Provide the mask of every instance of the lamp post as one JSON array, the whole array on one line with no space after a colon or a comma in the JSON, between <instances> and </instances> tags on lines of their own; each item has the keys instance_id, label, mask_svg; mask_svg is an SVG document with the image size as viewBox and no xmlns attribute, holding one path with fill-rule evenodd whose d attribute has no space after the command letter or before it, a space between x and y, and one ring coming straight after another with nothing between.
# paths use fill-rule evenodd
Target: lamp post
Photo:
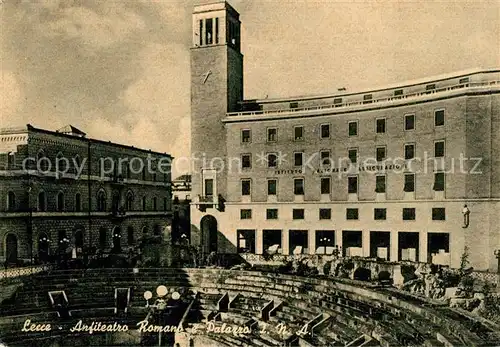
<instances>
[{"instance_id":1,"label":"lamp post","mask_svg":"<svg viewBox=\"0 0 500 347\"><path fill-rule=\"evenodd\" d=\"M145 307L151 309L148 315L155 313L155 309L156 310L158 318L157 317L159 325L163 325L163 319L164 311L168 308L166 299L165 299L168 293L168 288L163 285L159 285L156 289L157 298L152 306L149 302L153 297L152 291L145 291L143 295L146 301ZM175 291L171 294L171 298L176 301L180 299L180 294ZM162 335L160 329L159 334L159 339L158 346L162 346Z\"/></svg>"},{"instance_id":2,"label":"lamp post","mask_svg":"<svg viewBox=\"0 0 500 347\"><path fill-rule=\"evenodd\" d=\"M324 246L324 253L326 256L326 248L329 243L330 243L331 239L326 237L324 237L320 239L321 244Z\"/></svg>"},{"instance_id":3,"label":"lamp post","mask_svg":"<svg viewBox=\"0 0 500 347\"><path fill-rule=\"evenodd\" d=\"M496 256L497 260L497 287L496 289L498 294L500 294L500 249L498 249L494 251L494 255Z\"/></svg>"},{"instance_id":4,"label":"lamp post","mask_svg":"<svg viewBox=\"0 0 500 347\"><path fill-rule=\"evenodd\" d=\"M49 245L51 242L47 237L43 236L43 237L39 239L39 244L47 244L47 252L45 256L45 259L40 259L39 257L39 261L43 261L44 262L48 260L49 250Z\"/></svg>"}]
</instances>

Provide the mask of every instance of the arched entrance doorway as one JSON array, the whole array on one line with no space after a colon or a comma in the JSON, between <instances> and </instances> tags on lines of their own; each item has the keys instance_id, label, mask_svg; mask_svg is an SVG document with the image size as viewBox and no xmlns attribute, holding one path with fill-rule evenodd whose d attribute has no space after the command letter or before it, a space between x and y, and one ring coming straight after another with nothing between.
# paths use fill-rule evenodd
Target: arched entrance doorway
<instances>
[{"instance_id":1,"label":"arched entrance doorway","mask_svg":"<svg viewBox=\"0 0 500 347\"><path fill-rule=\"evenodd\" d=\"M218 227L216 218L210 215L207 215L202 218L200 223L202 236L202 240L204 240L206 249L209 253L213 252L217 252L218 244L218 237L217 233Z\"/></svg>"},{"instance_id":2,"label":"arched entrance doorway","mask_svg":"<svg viewBox=\"0 0 500 347\"><path fill-rule=\"evenodd\" d=\"M45 232L41 232L39 235L38 246L38 257L40 262L47 262L49 259L49 241L50 243L48 236Z\"/></svg>"},{"instance_id":3,"label":"arched entrance doorway","mask_svg":"<svg viewBox=\"0 0 500 347\"><path fill-rule=\"evenodd\" d=\"M84 231L82 227L78 227L75 231L74 236L75 247L77 252L79 253L82 252L84 244L84 240L83 231Z\"/></svg>"},{"instance_id":4,"label":"arched entrance doorway","mask_svg":"<svg viewBox=\"0 0 500 347\"><path fill-rule=\"evenodd\" d=\"M18 243L17 236L14 234L8 234L6 238L6 259L7 263L17 263L18 255Z\"/></svg>"},{"instance_id":5,"label":"arched entrance doorway","mask_svg":"<svg viewBox=\"0 0 500 347\"><path fill-rule=\"evenodd\" d=\"M121 252L121 229L118 227L114 227L112 235L113 235L112 239L113 247L113 252L117 253Z\"/></svg>"}]
</instances>

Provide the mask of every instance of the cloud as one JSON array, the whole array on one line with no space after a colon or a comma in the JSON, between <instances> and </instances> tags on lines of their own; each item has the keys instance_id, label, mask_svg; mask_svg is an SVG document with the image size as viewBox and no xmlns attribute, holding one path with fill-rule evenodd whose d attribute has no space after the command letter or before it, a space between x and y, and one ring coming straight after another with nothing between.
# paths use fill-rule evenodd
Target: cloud
<instances>
[{"instance_id":1,"label":"cloud","mask_svg":"<svg viewBox=\"0 0 500 347\"><path fill-rule=\"evenodd\" d=\"M58 38L75 39L79 40L84 47L90 47L105 48L111 45L123 41L134 32L144 30L146 26L143 19L137 14L127 10L117 2L113 2L113 7L108 7L104 16L89 8L83 7L68 7L63 9L58 12L58 19L45 23L40 28L44 34L51 38ZM109 4L109 2L104 2L101 4Z\"/></svg>"},{"instance_id":2,"label":"cloud","mask_svg":"<svg viewBox=\"0 0 500 347\"><path fill-rule=\"evenodd\" d=\"M2 71L1 75L0 86L0 115L2 120L1 124L7 124L14 120L15 114L19 106L21 96L21 92L20 87L15 76L12 72L6 71Z\"/></svg>"}]
</instances>

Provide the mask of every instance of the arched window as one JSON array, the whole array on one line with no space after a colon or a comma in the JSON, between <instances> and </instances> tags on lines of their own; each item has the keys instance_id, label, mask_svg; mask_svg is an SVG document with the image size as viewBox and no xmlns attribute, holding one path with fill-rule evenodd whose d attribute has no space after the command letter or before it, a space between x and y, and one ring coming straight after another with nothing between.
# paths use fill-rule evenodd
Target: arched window
<instances>
[{"instance_id":1,"label":"arched window","mask_svg":"<svg viewBox=\"0 0 500 347\"><path fill-rule=\"evenodd\" d=\"M134 234L134 230L132 226L129 226L127 230L127 241L128 245L133 245L135 242Z\"/></svg>"},{"instance_id":2,"label":"arched window","mask_svg":"<svg viewBox=\"0 0 500 347\"><path fill-rule=\"evenodd\" d=\"M119 211L120 207L120 197L119 193L115 191L112 195L112 210L116 212Z\"/></svg>"},{"instance_id":3,"label":"arched window","mask_svg":"<svg viewBox=\"0 0 500 347\"><path fill-rule=\"evenodd\" d=\"M134 197L132 192L130 191L128 191L126 197L126 207L127 211L132 211L133 209L133 205Z\"/></svg>"},{"instance_id":4,"label":"arched window","mask_svg":"<svg viewBox=\"0 0 500 347\"><path fill-rule=\"evenodd\" d=\"M81 195L80 193L76 193L75 198L75 210L76 212L80 212L81 210Z\"/></svg>"},{"instance_id":5,"label":"arched window","mask_svg":"<svg viewBox=\"0 0 500 347\"><path fill-rule=\"evenodd\" d=\"M7 169L10 170L14 169L15 167L15 154L13 152L9 152L7 156Z\"/></svg>"},{"instance_id":6,"label":"arched window","mask_svg":"<svg viewBox=\"0 0 500 347\"><path fill-rule=\"evenodd\" d=\"M9 191L7 197L7 207L8 211L14 211L16 207L16 197L14 193L15 192Z\"/></svg>"},{"instance_id":7,"label":"arched window","mask_svg":"<svg viewBox=\"0 0 500 347\"><path fill-rule=\"evenodd\" d=\"M106 209L106 195L104 191L105 190L99 190L97 198L97 210L100 212L104 212Z\"/></svg>"},{"instance_id":8,"label":"arched window","mask_svg":"<svg viewBox=\"0 0 500 347\"><path fill-rule=\"evenodd\" d=\"M153 200L153 210L156 211L157 211L157 197L154 197Z\"/></svg>"},{"instance_id":9,"label":"arched window","mask_svg":"<svg viewBox=\"0 0 500 347\"><path fill-rule=\"evenodd\" d=\"M59 211L63 211L64 209L64 194L63 192L59 192L57 195L57 210Z\"/></svg>"},{"instance_id":10,"label":"arched window","mask_svg":"<svg viewBox=\"0 0 500 347\"><path fill-rule=\"evenodd\" d=\"M46 195L44 191L40 191L38 195L38 211L46 211Z\"/></svg>"},{"instance_id":11,"label":"arched window","mask_svg":"<svg viewBox=\"0 0 500 347\"><path fill-rule=\"evenodd\" d=\"M106 248L107 244L107 232L105 228L101 227L99 230L99 246L101 250L104 250Z\"/></svg>"},{"instance_id":12,"label":"arched window","mask_svg":"<svg viewBox=\"0 0 500 347\"><path fill-rule=\"evenodd\" d=\"M142 233L143 235L147 235L148 234L147 227L148 226L144 226L142 229Z\"/></svg>"},{"instance_id":13,"label":"arched window","mask_svg":"<svg viewBox=\"0 0 500 347\"><path fill-rule=\"evenodd\" d=\"M146 206L147 208L146 203L146 198L145 195L142 199L142 207L143 211L146 211Z\"/></svg>"},{"instance_id":14,"label":"arched window","mask_svg":"<svg viewBox=\"0 0 500 347\"><path fill-rule=\"evenodd\" d=\"M75 246L78 250L79 247L80 249L83 248L84 244L84 237L83 232L84 234L84 228L80 226L75 229L74 237L75 241Z\"/></svg>"}]
</instances>

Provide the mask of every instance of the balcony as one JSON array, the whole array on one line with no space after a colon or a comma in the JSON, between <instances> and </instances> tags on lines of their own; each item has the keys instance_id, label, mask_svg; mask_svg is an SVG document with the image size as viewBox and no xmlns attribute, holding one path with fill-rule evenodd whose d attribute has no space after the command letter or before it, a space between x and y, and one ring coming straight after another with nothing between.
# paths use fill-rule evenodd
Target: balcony
<instances>
[{"instance_id":1,"label":"balcony","mask_svg":"<svg viewBox=\"0 0 500 347\"><path fill-rule=\"evenodd\" d=\"M126 215L126 211L124 207L122 206L118 207L113 207L111 214L113 218L124 218Z\"/></svg>"}]
</instances>

